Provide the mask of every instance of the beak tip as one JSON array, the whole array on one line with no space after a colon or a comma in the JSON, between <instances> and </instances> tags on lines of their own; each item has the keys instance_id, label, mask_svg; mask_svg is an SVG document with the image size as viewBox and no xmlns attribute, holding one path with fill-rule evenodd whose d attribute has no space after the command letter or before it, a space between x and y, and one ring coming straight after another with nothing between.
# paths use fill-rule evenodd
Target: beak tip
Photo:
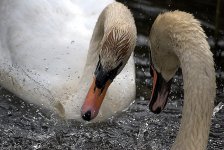
<instances>
[{"instance_id":1,"label":"beak tip","mask_svg":"<svg viewBox=\"0 0 224 150\"><path fill-rule=\"evenodd\" d=\"M162 108L161 107L157 107L154 111L153 106L148 105L150 106L149 107L150 111L154 113L155 114L159 114L162 110Z\"/></svg>"},{"instance_id":2,"label":"beak tip","mask_svg":"<svg viewBox=\"0 0 224 150\"><path fill-rule=\"evenodd\" d=\"M90 121L92 119L91 116L91 111L90 110L86 111L88 112L82 113L82 118L87 121Z\"/></svg>"},{"instance_id":3,"label":"beak tip","mask_svg":"<svg viewBox=\"0 0 224 150\"><path fill-rule=\"evenodd\" d=\"M158 114L162 111L161 107L159 107L154 111L153 112L153 113Z\"/></svg>"}]
</instances>

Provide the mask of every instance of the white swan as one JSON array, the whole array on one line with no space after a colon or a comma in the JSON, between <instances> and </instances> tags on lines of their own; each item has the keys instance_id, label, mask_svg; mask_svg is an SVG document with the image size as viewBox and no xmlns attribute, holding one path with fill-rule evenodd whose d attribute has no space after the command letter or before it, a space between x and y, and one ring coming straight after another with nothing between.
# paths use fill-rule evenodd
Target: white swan
<instances>
[{"instance_id":1,"label":"white swan","mask_svg":"<svg viewBox=\"0 0 224 150\"><path fill-rule=\"evenodd\" d=\"M96 117L95 121L104 119L109 117L118 111L125 109L135 98L135 81L134 64L132 56L128 62L127 61L135 47L136 37L136 29L133 18L129 10L122 4L115 2L107 6L101 14L95 27L90 44L89 43L94 25L102 9L112 1L78 0L22 0L18 1L8 0L0 0L0 85L4 87L26 101L39 105L51 110L57 110L59 114L69 119L74 119L81 120L81 108L83 117L87 120L92 119ZM108 87L114 78L114 80L107 92L107 94L97 117L98 110ZM94 81L92 87L90 87L94 77ZM89 94L87 95L89 87L90 89ZM89 102L90 99L95 102ZM123 71L119 74L123 67ZM115 78L118 73L119 75Z\"/></svg>"},{"instance_id":2,"label":"white swan","mask_svg":"<svg viewBox=\"0 0 224 150\"><path fill-rule=\"evenodd\" d=\"M149 106L153 112L158 113L165 107L170 87L170 80L174 75L179 66L182 68L182 71L184 83L184 103L181 124L176 140L172 147L173 150L205 150L207 145L212 113L213 107L213 103L215 96L216 83L215 82L215 72L213 58L203 30L200 26L200 23L190 14L179 11L172 12L169 12L159 15L152 26L149 39L150 40L149 44L151 48L151 55L152 61L151 72L153 76L153 91Z\"/></svg>"}]
</instances>

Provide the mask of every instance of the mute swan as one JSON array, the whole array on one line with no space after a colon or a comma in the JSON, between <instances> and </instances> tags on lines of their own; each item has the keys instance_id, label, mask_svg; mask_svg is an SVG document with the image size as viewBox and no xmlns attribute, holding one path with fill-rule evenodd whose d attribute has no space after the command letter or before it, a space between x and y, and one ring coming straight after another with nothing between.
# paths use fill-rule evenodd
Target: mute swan
<instances>
[{"instance_id":1,"label":"mute swan","mask_svg":"<svg viewBox=\"0 0 224 150\"><path fill-rule=\"evenodd\" d=\"M198 21L190 14L179 11L172 12L169 12L159 15L152 26L149 38L149 45L151 49L151 59L152 63L151 68L151 73L153 76L153 89L151 99L149 105L150 109L155 113L159 113L166 105L171 83L171 79L179 67L181 67L184 81L184 104L180 128L175 141L172 147L173 150L205 150L207 145L213 107L213 103L215 96L216 83L215 80L215 72L213 58L208 44L206 40L206 36Z\"/></svg>"},{"instance_id":2,"label":"mute swan","mask_svg":"<svg viewBox=\"0 0 224 150\"><path fill-rule=\"evenodd\" d=\"M86 1L80 0L57 0L53 1L49 0L24 0L16 1L0 0L0 7L0 85L4 87L26 101L39 105L51 110L56 110L59 114L67 119L72 119L81 120L82 117L87 120L93 119L95 116L95 121L102 120L109 117L118 111L125 109L135 99L135 78L133 56L127 61L135 47L136 39L136 29L133 17L129 10L121 3L115 2L109 5L100 13L103 8L112 1L100 1L90 0ZM90 44L89 51L88 47L94 25L96 21L97 21ZM99 107L105 95L105 99L101 108ZM113 82L108 90L107 89L112 81ZM96 116L99 110L99 116ZM88 100L92 99L92 103Z\"/></svg>"}]
</instances>

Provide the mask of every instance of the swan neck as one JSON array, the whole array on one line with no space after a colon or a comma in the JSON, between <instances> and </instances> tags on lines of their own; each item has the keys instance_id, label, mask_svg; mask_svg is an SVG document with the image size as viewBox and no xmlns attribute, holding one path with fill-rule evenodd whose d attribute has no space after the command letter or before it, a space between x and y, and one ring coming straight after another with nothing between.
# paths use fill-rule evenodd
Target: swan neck
<instances>
[{"instance_id":1,"label":"swan neck","mask_svg":"<svg viewBox=\"0 0 224 150\"><path fill-rule=\"evenodd\" d=\"M97 22L96 23L91 39L89 46L89 48L87 58L86 66L91 66L89 65L96 66L98 59L99 50L98 50L100 45L100 41L102 40L104 32L103 30L104 26L103 24L105 19L104 20L105 16L104 18L104 13L101 13L99 17Z\"/></svg>"},{"instance_id":2,"label":"swan neck","mask_svg":"<svg viewBox=\"0 0 224 150\"><path fill-rule=\"evenodd\" d=\"M201 150L206 150L207 144L213 108L213 104L215 96L215 87L216 89L214 65L213 61L212 54L209 49L209 46L206 44L205 46L201 46L193 47L183 50L179 56L180 63L182 70L183 77L184 83L184 103L181 124L177 137L172 149Z\"/></svg>"}]
</instances>

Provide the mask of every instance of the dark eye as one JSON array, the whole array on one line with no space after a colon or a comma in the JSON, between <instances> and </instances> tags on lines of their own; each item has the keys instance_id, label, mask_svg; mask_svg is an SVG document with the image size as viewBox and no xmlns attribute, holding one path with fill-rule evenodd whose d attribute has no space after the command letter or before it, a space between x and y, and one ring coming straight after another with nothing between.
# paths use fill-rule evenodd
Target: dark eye
<instances>
[{"instance_id":1,"label":"dark eye","mask_svg":"<svg viewBox=\"0 0 224 150\"><path fill-rule=\"evenodd\" d=\"M152 61L151 52L151 50L149 54L150 60L150 72L152 78L154 74L154 69Z\"/></svg>"},{"instance_id":2,"label":"dark eye","mask_svg":"<svg viewBox=\"0 0 224 150\"><path fill-rule=\"evenodd\" d=\"M153 76L153 67L154 66L150 65L150 72L152 78Z\"/></svg>"},{"instance_id":3,"label":"dark eye","mask_svg":"<svg viewBox=\"0 0 224 150\"><path fill-rule=\"evenodd\" d=\"M102 69L102 66L99 60L98 62L94 73L96 76L101 69Z\"/></svg>"}]
</instances>

